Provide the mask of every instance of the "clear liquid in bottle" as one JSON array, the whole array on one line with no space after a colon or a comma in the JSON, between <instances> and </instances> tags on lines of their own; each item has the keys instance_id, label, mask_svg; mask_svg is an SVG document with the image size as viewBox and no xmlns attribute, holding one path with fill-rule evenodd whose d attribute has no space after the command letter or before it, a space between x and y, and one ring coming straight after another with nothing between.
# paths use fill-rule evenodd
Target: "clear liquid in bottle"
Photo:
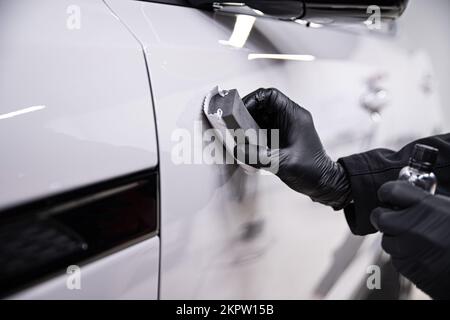
<instances>
[{"instance_id":1,"label":"clear liquid in bottle","mask_svg":"<svg viewBox=\"0 0 450 320\"><path fill-rule=\"evenodd\" d=\"M435 193L437 185L437 179L433 172L433 169L436 163L438 154L438 149L422 144L416 144L409 160L409 164L400 171L398 180L406 181L432 194Z\"/></svg>"}]
</instances>

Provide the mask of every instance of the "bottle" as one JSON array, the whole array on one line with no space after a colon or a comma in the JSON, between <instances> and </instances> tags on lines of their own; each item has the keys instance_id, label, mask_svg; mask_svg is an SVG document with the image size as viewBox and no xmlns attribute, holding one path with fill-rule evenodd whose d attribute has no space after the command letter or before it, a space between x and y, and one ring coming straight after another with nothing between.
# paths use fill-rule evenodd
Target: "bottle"
<instances>
[{"instance_id":1,"label":"bottle","mask_svg":"<svg viewBox=\"0 0 450 320\"><path fill-rule=\"evenodd\" d=\"M409 160L409 164L400 171L398 180L408 181L410 183L432 194L435 193L437 185L437 179L433 172L432 172L437 160L438 153L438 149L422 144L415 144L412 154Z\"/></svg>"}]
</instances>

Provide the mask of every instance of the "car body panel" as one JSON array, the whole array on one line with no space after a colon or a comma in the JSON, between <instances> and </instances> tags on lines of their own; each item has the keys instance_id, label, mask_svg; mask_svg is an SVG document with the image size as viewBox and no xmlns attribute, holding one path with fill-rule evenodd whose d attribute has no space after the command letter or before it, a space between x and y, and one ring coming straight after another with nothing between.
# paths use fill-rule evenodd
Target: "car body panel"
<instances>
[{"instance_id":1,"label":"car body panel","mask_svg":"<svg viewBox=\"0 0 450 320\"><path fill-rule=\"evenodd\" d=\"M61 1L47 0L37 2L19 1L2 1L0 13L1 28L0 35L3 50L0 54L0 143L2 154L0 173L0 208L8 207L130 173L157 166L156 136L151 99L144 57L138 43L100 0ZM76 13L79 8L80 29L70 27L71 15Z\"/></svg>"}]
</instances>

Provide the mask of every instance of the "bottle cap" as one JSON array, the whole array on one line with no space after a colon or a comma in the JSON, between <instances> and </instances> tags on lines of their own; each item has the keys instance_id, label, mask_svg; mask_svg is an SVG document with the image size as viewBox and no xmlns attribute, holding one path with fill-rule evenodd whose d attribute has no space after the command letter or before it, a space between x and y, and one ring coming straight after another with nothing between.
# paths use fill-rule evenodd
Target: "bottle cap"
<instances>
[{"instance_id":1,"label":"bottle cap","mask_svg":"<svg viewBox=\"0 0 450 320\"><path fill-rule=\"evenodd\" d=\"M414 147L411 158L410 157L410 162L413 167L417 167L420 169L428 170L432 170L432 169L436 163L439 150L436 148L427 145L421 144L416 144Z\"/></svg>"}]
</instances>

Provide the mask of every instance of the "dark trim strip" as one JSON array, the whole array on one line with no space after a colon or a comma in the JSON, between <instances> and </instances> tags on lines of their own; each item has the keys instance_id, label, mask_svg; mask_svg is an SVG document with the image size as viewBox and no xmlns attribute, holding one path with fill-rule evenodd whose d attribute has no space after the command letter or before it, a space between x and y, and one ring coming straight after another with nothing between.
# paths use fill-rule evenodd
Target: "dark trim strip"
<instances>
[{"instance_id":1,"label":"dark trim strip","mask_svg":"<svg viewBox=\"0 0 450 320\"><path fill-rule=\"evenodd\" d=\"M136 1L150 2L164 4L180 6L189 7L193 7L189 2L188 0L138 0Z\"/></svg>"},{"instance_id":2,"label":"dark trim strip","mask_svg":"<svg viewBox=\"0 0 450 320\"><path fill-rule=\"evenodd\" d=\"M132 174L29 203L0 212L0 295L7 295L53 273L63 271L70 265L79 264L105 254L114 252L132 242L157 234L159 229L158 208L158 179L157 168Z\"/></svg>"}]
</instances>

